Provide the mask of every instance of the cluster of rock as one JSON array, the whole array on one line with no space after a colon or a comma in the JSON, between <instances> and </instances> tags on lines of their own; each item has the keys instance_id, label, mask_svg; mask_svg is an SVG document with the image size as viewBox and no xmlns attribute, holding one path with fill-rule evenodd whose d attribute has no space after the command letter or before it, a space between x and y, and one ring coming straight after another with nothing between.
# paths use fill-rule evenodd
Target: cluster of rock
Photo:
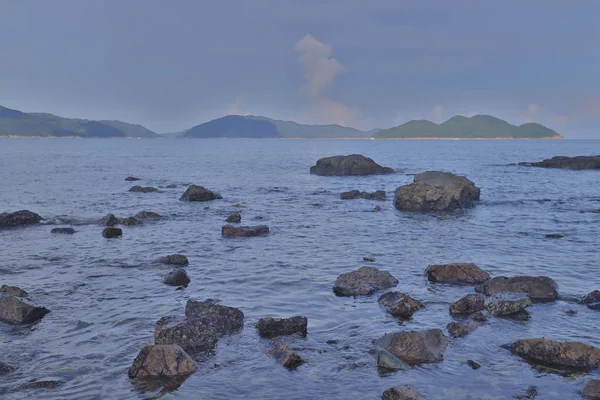
<instances>
[{"instance_id":1,"label":"cluster of rock","mask_svg":"<svg viewBox=\"0 0 600 400\"><path fill-rule=\"evenodd\" d=\"M251 237L262 236L269 235L270 231L269 227L265 225L249 226L234 226L229 224L222 227L222 237Z\"/></svg>"},{"instance_id":2,"label":"cluster of rock","mask_svg":"<svg viewBox=\"0 0 600 400\"><path fill-rule=\"evenodd\" d=\"M179 267L174 268L171 272L164 276L163 282L168 285L182 287L180 286L186 287L191 281L186 271L183 267L189 264L189 262L186 256L181 254L171 254L154 260L155 263L159 263L164 264L177 266Z\"/></svg>"}]
</instances>

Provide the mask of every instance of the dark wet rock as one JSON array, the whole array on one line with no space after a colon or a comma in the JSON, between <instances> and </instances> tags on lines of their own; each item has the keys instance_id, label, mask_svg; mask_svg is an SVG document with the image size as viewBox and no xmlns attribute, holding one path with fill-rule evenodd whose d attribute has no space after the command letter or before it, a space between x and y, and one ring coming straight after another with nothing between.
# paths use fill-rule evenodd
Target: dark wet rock
<instances>
[{"instance_id":1,"label":"dark wet rock","mask_svg":"<svg viewBox=\"0 0 600 400\"><path fill-rule=\"evenodd\" d=\"M580 302L580 304L584 304L588 306L590 309L595 310L600 310L600 290L594 290L594 291L585 296Z\"/></svg>"},{"instance_id":2,"label":"dark wet rock","mask_svg":"<svg viewBox=\"0 0 600 400\"><path fill-rule=\"evenodd\" d=\"M439 283L462 284L475 284L484 282L490 279L490 277L488 273L482 270L476 265L472 263L455 263L449 264L431 265L424 271L429 281Z\"/></svg>"},{"instance_id":3,"label":"dark wet rock","mask_svg":"<svg viewBox=\"0 0 600 400\"><path fill-rule=\"evenodd\" d=\"M200 202L209 201L217 199L222 199L222 196L207 189L201 186L197 185L190 185L186 190L180 199L182 201L195 201Z\"/></svg>"},{"instance_id":4,"label":"dark wet rock","mask_svg":"<svg viewBox=\"0 0 600 400\"><path fill-rule=\"evenodd\" d=\"M260 215L256 216L252 219L255 220L264 220L265 218L264 216Z\"/></svg>"},{"instance_id":5,"label":"dark wet rock","mask_svg":"<svg viewBox=\"0 0 600 400\"><path fill-rule=\"evenodd\" d=\"M558 234L546 234L545 236L546 238L557 239L562 238L566 235Z\"/></svg>"},{"instance_id":6,"label":"dark wet rock","mask_svg":"<svg viewBox=\"0 0 600 400\"><path fill-rule=\"evenodd\" d=\"M423 394L415 387L411 385L401 385L390 388L383 392L381 399L384 400L428 400L428 398Z\"/></svg>"},{"instance_id":7,"label":"dark wet rock","mask_svg":"<svg viewBox=\"0 0 600 400\"><path fill-rule=\"evenodd\" d=\"M144 193L158 192L158 189L153 187L144 187L137 185L135 186L134 186L129 189L129 192Z\"/></svg>"},{"instance_id":8,"label":"dark wet rock","mask_svg":"<svg viewBox=\"0 0 600 400\"><path fill-rule=\"evenodd\" d=\"M484 305L485 299L483 295L479 294L469 294L455 302L450 305L450 314L463 314L467 315L475 313L484 309Z\"/></svg>"},{"instance_id":9,"label":"dark wet rock","mask_svg":"<svg viewBox=\"0 0 600 400\"><path fill-rule=\"evenodd\" d=\"M29 294L24 290L16 286L2 285L0 288L0 294L5 294L17 297L29 298Z\"/></svg>"},{"instance_id":10,"label":"dark wet rock","mask_svg":"<svg viewBox=\"0 0 600 400\"><path fill-rule=\"evenodd\" d=\"M178 268L165 276L163 282L168 285L177 286L186 286L190 283L190 279L186 272L184 268Z\"/></svg>"},{"instance_id":11,"label":"dark wet rock","mask_svg":"<svg viewBox=\"0 0 600 400\"><path fill-rule=\"evenodd\" d=\"M600 379L593 379L588 381L582 392L582 397L589 400L600 400Z\"/></svg>"},{"instance_id":12,"label":"dark wet rock","mask_svg":"<svg viewBox=\"0 0 600 400\"><path fill-rule=\"evenodd\" d=\"M465 322L453 322L448 323L446 327L451 336L455 338L461 338L466 336L472 332L477 329L478 325L474 323L469 321Z\"/></svg>"},{"instance_id":13,"label":"dark wet rock","mask_svg":"<svg viewBox=\"0 0 600 400\"><path fill-rule=\"evenodd\" d=\"M173 344L178 345L186 351L192 353L204 352L212 350L217 345L219 333L216 328L210 324L210 320L201 318L195 319L187 319L183 317L163 317L156 323L156 327L154 332L155 344L165 344L163 345Z\"/></svg>"},{"instance_id":14,"label":"dark wet rock","mask_svg":"<svg viewBox=\"0 0 600 400\"><path fill-rule=\"evenodd\" d=\"M526 308L532 304L531 300L528 297L517 294L511 296L510 294L497 294L488 299L486 306L487 311L492 315L498 317L519 317L519 319L525 319L529 316Z\"/></svg>"},{"instance_id":15,"label":"dark wet rock","mask_svg":"<svg viewBox=\"0 0 600 400\"><path fill-rule=\"evenodd\" d=\"M474 313L470 318L477 322L484 322L488 320L488 317L482 312L481 311Z\"/></svg>"},{"instance_id":16,"label":"dark wet rock","mask_svg":"<svg viewBox=\"0 0 600 400\"><path fill-rule=\"evenodd\" d=\"M157 219L161 218L161 215L157 213L148 211L141 211L135 215L135 219L136 218L140 220L147 219Z\"/></svg>"},{"instance_id":17,"label":"dark wet rock","mask_svg":"<svg viewBox=\"0 0 600 400\"><path fill-rule=\"evenodd\" d=\"M437 171L428 171L416 175L412 184L401 186L396 190L394 202L395 207L400 210L411 211L450 211L460 208L464 208L473 206L473 202L480 199L480 189L464 176L458 176L450 173Z\"/></svg>"},{"instance_id":18,"label":"dark wet rock","mask_svg":"<svg viewBox=\"0 0 600 400\"><path fill-rule=\"evenodd\" d=\"M307 317L295 316L290 318L274 318L268 317L260 319L256 326L260 337L271 338L279 336L284 336L296 334L303 336L307 336Z\"/></svg>"},{"instance_id":19,"label":"dark wet rock","mask_svg":"<svg viewBox=\"0 0 600 400\"><path fill-rule=\"evenodd\" d=\"M394 355L410 365L416 365L428 363L435 363L443 361L443 354L447 346L448 342L441 329L432 329L421 331L406 331L389 334L377 341L385 345L383 347Z\"/></svg>"},{"instance_id":20,"label":"dark wet rock","mask_svg":"<svg viewBox=\"0 0 600 400\"><path fill-rule=\"evenodd\" d=\"M565 314L569 316L572 316L577 315L578 311L573 309L568 309L570 310L565 311Z\"/></svg>"},{"instance_id":21,"label":"dark wet rock","mask_svg":"<svg viewBox=\"0 0 600 400\"><path fill-rule=\"evenodd\" d=\"M126 178L125 177L125 181L137 181L141 180L141 178L133 177L134 176L130 176Z\"/></svg>"},{"instance_id":22,"label":"dark wet rock","mask_svg":"<svg viewBox=\"0 0 600 400\"><path fill-rule=\"evenodd\" d=\"M350 191L341 193L340 197L342 200L361 199L377 200L382 201L386 199L386 192L381 190L376 191L371 193L367 192L362 192L358 190L354 190Z\"/></svg>"},{"instance_id":23,"label":"dark wet rock","mask_svg":"<svg viewBox=\"0 0 600 400\"><path fill-rule=\"evenodd\" d=\"M377 351L377 366L382 369L392 371L405 370L410 369L410 366L405 362L390 352L380 347Z\"/></svg>"},{"instance_id":24,"label":"dark wet rock","mask_svg":"<svg viewBox=\"0 0 600 400\"><path fill-rule=\"evenodd\" d=\"M173 189L173 188L177 188L177 185L175 184L170 184L166 186L166 188Z\"/></svg>"},{"instance_id":25,"label":"dark wet rock","mask_svg":"<svg viewBox=\"0 0 600 400\"><path fill-rule=\"evenodd\" d=\"M15 387L11 389L12 392L16 392L25 390L42 389L52 389L57 388L65 384L65 381L51 380L45 381L38 381L28 382Z\"/></svg>"},{"instance_id":26,"label":"dark wet rock","mask_svg":"<svg viewBox=\"0 0 600 400\"><path fill-rule=\"evenodd\" d=\"M376 212L380 211L382 210L381 206L378 205L374 207L373 211Z\"/></svg>"},{"instance_id":27,"label":"dark wet rock","mask_svg":"<svg viewBox=\"0 0 600 400\"><path fill-rule=\"evenodd\" d=\"M56 234L73 234L76 232L73 228L69 227L62 227L60 228L53 228L51 231L51 233Z\"/></svg>"},{"instance_id":28,"label":"dark wet rock","mask_svg":"<svg viewBox=\"0 0 600 400\"><path fill-rule=\"evenodd\" d=\"M231 223L240 223L241 221L241 215L238 213L234 213L227 217L226 222Z\"/></svg>"},{"instance_id":29,"label":"dark wet rock","mask_svg":"<svg viewBox=\"0 0 600 400\"><path fill-rule=\"evenodd\" d=\"M0 376L3 376L12 373L15 369L15 368L9 365L2 362L0 362Z\"/></svg>"},{"instance_id":30,"label":"dark wet rock","mask_svg":"<svg viewBox=\"0 0 600 400\"><path fill-rule=\"evenodd\" d=\"M126 226L135 226L143 224L143 222L134 217L127 217L129 218L125 218L120 221L120 224Z\"/></svg>"},{"instance_id":31,"label":"dark wet rock","mask_svg":"<svg viewBox=\"0 0 600 400\"><path fill-rule=\"evenodd\" d=\"M233 204L232 207L237 208L245 208L245 206L239 203L235 203L237 204Z\"/></svg>"},{"instance_id":32,"label":"dark wet rock","mask_svg":"<svg viewBox=\"0 0 600 400\"><path fill-rule=\"evenodd\" d=\"M119 219L113 214L107 214L107 215L101 218L98 222L99 225L106 226L113 226L118 224L119 223Z\"/></svg>"},{"instance_id":33,"label":"dark wet rock","mask_svg":"<svg viewBox=\"0 0 600 400\"><path fill-rule=\"evenodd\" d=\"M0 294L0 320L13 324L22 324L35 322L43 318L50 310L36 305L33 301L27 298L14 296L9 294Z\"/></svg>"},{"instance_id":34,"label":"dark wet rock","mask_svg":"<svg viewBox=\"0 0 600 400\"><path fill-rule=\"evenodd\" d=\"M37 214L27 210L23 210L10 213L0 213L0 229L5 228L11 228L36 224L37 224L44 219L41 216Z\"/></svg>"},{"instance_id":35,"label":"dark wet rock","mask_svg":"<svg viewBox=\"0 0 600 400\"><path fill-rule=\"evenodd\" d=\"M326 344L330 345L334 345L339 343L339 340L333 339L329 340L328 341L327 339Z\"/></svg>"},{"instance_id":36,"label":"dark wet rock","mask_svg":"<svg viewBox=\"0 0 600 400\"><path fill-rule=\"evenodd\" d=\"M529 386L520 392L512 396L513 398L518 399L534 399L538 394L537 388L534 386Z\"/></svg>"},{"instance_id":37,"label":"dark wet rock","mask_svg":"<svg viewBox=\"0 0 600 400\"><path fill-rule=\"evenodd\" d=\"M545 365L551 367L563 367L575 369L586 370L596 368L600 366L600 349L596 347L579 342L561 342L540 338L535 338L531 339L525 339L514 342L509 348L512 353L534 363Z\"/></svg>"},{"instance_id":38,"label":"dark wet rock","mask_svg":"<svg viewBox=\"0 0 600 400\"><path fill-rule=\"evenodd\" d=\"M518 292L522 293L526 293L532 302L547 302L556 300L558 296L557 289L558 286L555 281L548 277L542 276L537 277L529 276L518 276L510 278L504 277L496 277L486 281L474 289L477 291L489 295L500 293Z\"/></svg>"},{"instance_id":39,"label":"dark wet rock","mask_svg":"<svg viewBox=\"0 0 600 400\"><path fill-rule=\"evenodd\" d=\"M407 319L411 318L414 312L425 307L423 304L411 297L401 292L388 292L379 297L378 301L379 305L383 307L388 312L394 316L403 319Z\"/></svg>"},{"instance_id":40,"label":"dark wet rock","mask_svg":"<svg viewBox=\"0 0 600 400\"><path fill-rule=\"evenodd\" d=\"M467 360L467 364L474 370L480 369L481 365L473 360Z\"/></svg>"},{"instance_id":41,"label":"dark wet rock","mask_svg":"<svg viewBox=\"0 0 600 400\"><path fill-rule=\"evenodd\" d=\"M128 372L129 378L166 377L184 376L189 375L195 372L197 368L196 364L186 352L179 345L148 345L142 349L134 361Z\"/></svg>"},{"instance_id":42,"label":"dark wet rock","mask_svg":"<svg viewBox=\"0 0 600 400\"><path fill-rule=\"evenodd\" d=\"M578 170L593 169L600 169L600 155L595 156L579 156L573 157L557 156L538 162L522 162L518 165L525 166L530 166L548 168L561 168Z\"/></svg>"},{"instance_id":43,"label":"dark wet rock","mask_svg":"<svg viewBox=\"0 0 600 400\"><path fill-rule=\"evenodd\" d=\"M268 354L272 355L279 363L289 370L293 370L304 363L304 361L300 355L296 352L291 349L287 344L280 343L274 345L268 349Z\"/></svg>"},{"instance_id":44,"label":"dark wet rock","mask_svg":"<svg viewBox=\"0 0 600 400\"><path fill-rule=\"evenodd\" d=\"M222 236L227 237L252 237L268 235L270 231L269 227L265 225L251 226L240 226L236 227L231 225L226 225L222 227Z\"/></svg>"},{"instance_id":45,"label":"dark wet rock","mask_svg":"<svg viewBox=\"0 0 600 400\"><path fill-rule=\"evenodd\" d=\"M383 167L375 162L373 160L362 155L354 154L353 155L325 157L318 160L315 165L310 168L310 173L323 176L357 176L372 175L388 174L396 172L391 168Z\"/></svg>"},{"instance_id":46,"label":"dark wet rock","mask_svg":"<svg viewBox=\"0 0 600 400\"><path fill-rule=\"evenodd\" d=\"M364 266L354 271L342 274L336 279L333 288L334 293L339 296L354 296L369 295L381 290L384 290L398 285L398 280L392 276L390 272L380 270L374 267L368 267Z\"/></svg>"},{"instance_id":47,"label":"dark wet rock","mask_svg":"<svg viewBox=\"0 0 600 400\"><path fill-rule=\"evenodd\" d=\"M185 255L177 254L171 254L173 255L168 255L155 260L154 262L167 264L172 265L187 265L190 263Z\"/></svg>"},{"instance_id":48,"label":"dark wet rock","mask_svg":"<svg viewBox=\"0 0 600 400\"><path fill-rule=\"evenodd\" d=\"M363 257L363 261L366 262L375 262L376 260L375 258L367 257Z\"/></svg>"},{"instance_id":49,"label":"dark wet rock","mask_svg":"<svg viewBox=\"0 0 600 400\"><path fill-rule=\"evenodd\" d=\"M243 328L244 315L242 311L236 308L217 304L209 300L205 301L189 300L186 305L185 314L188 319L202 319L215 328L220 335L223 335L239 331Z\"/></svg>"},{"instance_id":50,"label":"dark wet rock","mask_svg":"<svg viewBox=\"0 0 600 400\"><path fill-rule=\"evenodd\" d=\"M102 235L105 238L109 238L107 239L121 237L122 235L122 229L118 228L110 227L108 227L103 230Z\"/></svg>"}]
</instances>

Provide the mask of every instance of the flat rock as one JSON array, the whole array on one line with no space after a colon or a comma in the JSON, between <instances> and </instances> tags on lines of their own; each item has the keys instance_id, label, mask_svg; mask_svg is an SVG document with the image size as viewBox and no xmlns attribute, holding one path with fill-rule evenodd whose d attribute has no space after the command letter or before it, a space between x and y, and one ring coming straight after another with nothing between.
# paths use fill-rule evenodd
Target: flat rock
<instances>
[{"instance_id":1,"label":"flat rock","mask_svg":"<svg viewBox=\"0 0 600 400\"><path fill-rule=\"evenodd\" d=\"M475 284L484 282L490 279L490 277L488 273L482 270L476 265L472 263L455 263L451 264L430 265L424 272L429 281L439 283L462 284Z\"/></svg>"},{"instance_id":2,"label":"flat rock","mask_svg":"<svg viewBox=\"0 0 600 400\"><path fill-rule=\"evenodd\" d=\"M358 190L354 190L350 191L341 193L340 198L343 200L362 199L375 200L384 201L386 198L386 192L382 190L379 190L371 193L367 192L362 192Z\"/></svg>"},{"instance_id":3,"label":"flat rock","mask_svg":"<svg viewBox=\"0 0 600 400\"><path fill-rule=\"evenodd\" d=\"M556 366L579 370L589 370L600 366L600 349L596 347L579 342L561 342L540 338L535 338L531 339L525 339L514 342L509 348L511 352L531 362L552 367Z\"/></svg>"},{"instance_id":4,"label":"flat rock","mask_svg":"<svg viewBox=\"0 0 600 400\"><path fill-rule=\"evenodd\" d=\"M474 323L469 321L465 322L456 322L454 321L449 323L446 327L451 336L455 338L461 338L466 336L472 332L477 329L478 325Z\"/></svg>"},{"instance_id":5,"label":"flat rock","mask_svg":"<svg viewBox=\"0 0 600 400\"><path fill-rule=\"evenodd\" d=\"M370 158L357 154L351 154L353 155L327 157L319 159L314 166L310 167L310 173L322 176L354 176L377 175L395 173L392 168L384 167L378 164Z\"/></svg>"},{"instance_id":6,"label":"flat rock","mask_svg":"<svg viewBox=\"0 0 600 400\"><path fill-rule=\"evenodd\" d=\"M226 222L231 223L240 223L241 221L241 215L238 213L234 213L227 217Z\"/></svg>"},{"instance_id":7,"label":"flat rock","mask_svg":"<svg viewBox=\"0 0 600 400\"><path fill-rule=\"evenodd\" d=\"M207 189L201 186L197 185L190 185L186 190L180 199L182 201L191 201L202 202L209 201L217 199L222 199L222 196Z\"/></svg>"},{"instance_id":8,"label":"flat rock","mask_svg":"<svg viewBox=\"0 0 600 400\"><path fill-rule=\"evenodd\" d=\"M73 228L69 227L62 227L58 228L53 228L51 231L52 234L73 234L76 232Z\"/></svg>"},{"instance_id":9,"label":"flat rock","mask_svg":"<svg viewBox=\"0 0 600 400\"><path fill-rule=\"evenodd\" d=\"M490 315L498 317L509 317L518 316L529 317L526 308L532 304L531 300L527 297L520 294L511 295L509 294L495 294L487 300L486 308Z\"/></svg>"},{"instance_id":10,"label":"flat rock","mask_svg":"<svg viewBox=\"0 0 600 400\"><path fill-rule=\"evenodd\" d=\"M538 162L525 162L519 163L519 165L526 166L530 166L546 168L558 168L578 170L595 169L600 169L600 155L595 156L579 156L573 157L557 156Z\"/></svg>"},{"instance_id":11,"label":"flat rock","mask_svg":"<svg viewBox=\"0 0 600 400\"><path fill-rule=\"evenodd\" d=\"M5 294L17 297L21 297L25 298L29 297L29 294L24 290L16 286L2 285L0 288L0 294Z\"/></svg>"},{"instance_id":12,"label":"flat rock","mask_svg":"<svg viewBox=\"0 0 600 400\"><path fill-rule=\"evenodd\" d=\"M122 229L113 227L108 227L103 230L102 235L105 238L109 238L107 239L121 237L122 235Z\"/></svg>"},{"instance_id":13,"label":"flat rock","mask_svg":"<svg viewBox=\"0 0 600 400\"><path fill-rule=\"evenodd\" d=\"M555 233L553 234L547 234L546 233L545 238L556 239L562 238L566 235L561 234L557 234Z\"/></svg>"},{"instance_id":14,"label":"flat rock","mask_svg":"<svg viewBox=\"0 0 600 400\"><path fill-rule=\"evenodd\" d=\"M480 294L469 294L455 302L450 305L450 314L459 314L467 315L475 313L484 309L485 308L484 304L485 300L484 296Z\"/></svg>"},{"instance_id":15,"label":"flat rock","mask_svg":"<svg viewBox=\"0 0 600 400\"><path fill-rule=\"evenodd\" d=\"M11 228L37 224L44 219L41 216L28 210L22 210L18 211L9 213L0 213L0 229L7 228Z\"/></svg>"},{"instance_id":16,"label":"flat rock","mask_svg":"<svg viewBox=\"0 0 600 400\"><path fill-rule=\"evenodd\" d=\"M588 306L590 309L595 310L600 310L600 290L594 290L594 291L585 296L580 302L580 304L584 304Z\"/></svg>"},{"instance_id":17,"label":"flat rock","mask_svg":"<svg viewBox=\"0 0 600 400\"><path fill-rule=\"evenodd\" d=\"M137 181L141 180L141 178L133 177L134 176L130 176L126 178L125 177L125 181Z\"/></svg>"},{"instance_id":18,"label":"flat rock","mask_svg":"<svg viewBox=\"0 0 600 400\"><path fill-rule=\"evenodd\" d=\"M276 344L268 349L268 353L272 356L282 365L289 370L293 370L304 363L304 361L300 355L296 352L291 349L287 344Z\"/></svg>"},{"instance_id":19,"label":"flat rock","mask_svg":"<svg viewBox=\"0 0 600 400\"><path fill-rule=\"evenodd\" d=\"M168 255L154 260L154 262L167 264L172 265L186 265L190 264L186 256L181 254L171 254L173 255Z\"/></svg>"},{"instance_id":20,"label":"flat rock","mask_svg":"<svg viewBox=\"0 0 600 400\"><path fill-rule=\"evenodd\" d=\"M222 236L227 237L252 237L268 235L270 231L269 227L265 225L251 226L240 226L236 227L231 225L226 225L222 227Z\"/></svg>"},{"instance_id":21,"label":"flat rock","mask_svg":"<svg viewBox=\"0 0 600 400\"><path fill-rule=\"evenodd\" d=\"M588 381L582 392L582 397L589 400L600 400L600 379L593 379Z\"/></svg>"},{"instance_id":22,"label":"flat rock","mask_svg":"<svg viewBox=\"0 0 600 400\"><path fill-rule=\"evenodd\" d=\"M400 385L388 389L384 391L381 397L382 400L428 400L428 398L415 387L411 385Z\"/></svg>"},{"instance_id":23,"label":"flat rock","mask_svg":"<svg viewBox=\"0 0 600 400\"><path fill-rule=\"evenodd\" d=\"M134 217L127 217L129 218L125 218L120 221L120 224L126 226L134 226L141 225L144 223L141 221Z\"/></svg>"},{"instance_id":24,"label":"flat rock","mask_svg":"<svg viewBox=\"0 0 600 400\"><path fill-rule=\"evenodd\" d=\"M178 268L168 274L164 277L163 282L168 285L177 286L187 286L191 281L184 268Z\"/></svg>"},{"instance_id":25,"label":"flat rock","mask_svg":"<svg viewBox=\"0 0 600 400\"><path fill-rule=\"evenodd\" d=\"M336 279L333 288L334 293L339 296L356 296L369 295L381 290L384 290L398 285L398 280L392 276L390 272L380 270L374 267L363 266L354 271L342 274Z\"/></svg>"},{"instance_id":26,"label":"flat rock","mask_svg":"<svg viewBox=\"0 0 600 400\"><path fill-rule=\"evenodd\" d=\"M136 218L140 220L147 219L157 219L161 218L161 215L157 213L149 211L141 211L136 214L135 217Z\"/></svg>"},{"instance_id":27,"label":"flat rock","mask_svg":"<svg viewBox=\"0 0 600 400\"><path fill-rule=\"evenodd\" d=\"M107 214L107 215L101 218L98 222L99 225L106 226L113 226L118 224L119 223L119 219L113 214Z\"/></svg>"},{"instance_id":28,"label":"flat rock","mask_svg":"<svg viewBox=\"0 0 600 400\"><path fill-rule=\"evenodd\" d=\"M258 332L261 337L269 338L298 334L302 336L307 336L307 317L295 316L288 318L270 318L272 317L261 318L256 325Z\"/></svg>"},{"instance_id":29,"label":"flat rock","mask_svg":"<svg viewBox=\"0 0 600 400\"><path fill-rule=\"evenodd\" d=\"M153 187L144 187L137 185L130 188L129 191L130 192L145 193L158 192L158 189Z\"/></svg>"},{"instance_id":30,"label":"flat rock","mask_svg":"<svg viewBox=\"0 0 600 400\"><path fill-rule=\"evenodd\" d=\"M223 335L239 331L243 328L244 316L243 312L236 308L217 304L209 300L205 301L189 300L186 305L185 314L188 319L202 319L217 330L219 335Z\"/></svg>"},{"instance_id":31,"label":"flat rock","mask_svg":"<svg viewBox=\"0 0 600 400\"><path fill-rule=\"evenodd\" d=\"M555 281L548 277L542 276L535 277L531 276L518 276L509 278L500 276L490 279L475 288L476 291L489 295L500 293L507 293L511 292L526 293L532 302L548 302L556 300L558 296L557 288L558 286Z\"/></svg>"},{"instance_id":32,"label":"flat rock","mask_svg":"<svg viewBox=\"0 0 600 400\"><path fill-rule=\"evenodd\" d=\"M2 293L0 296L0 320L12 324L23 324L36 322L43 318L50 310L36 305L33 301L27 298L14 296L9 294Z\"/></svg>"},{"instance_id":33,"label":"flat rock","mask_svg":"<svg viewBox=\"0 0 600 400\"><path fill-rule=\"evenodd\" d=\"M195 353L209 351L215 347L218 341L219 334L216 328L210 324L210 320L201 318L195 319L187 319L183 317L163 317L156 323L156 327L154 332L155 344L176 344L188 352Z\"/></svg>"},{"instance_id":34,"label":"flat rock","mask_svg":"<svg viewBox=\"0 0 600 400\"><path fill-rule=\"evenodd\" d=\"M386 335L378 340L379 344L391 353L405 362L410 365L416 365L428 363L435 363L443 361L443 354L447 346L448 342L441 329L431 329L422 331L406 331L394 333Z\"/></svg>"},{"instance_id":35,"label":"flat rock","mask_svg":"<svg viewBox=\"0 0 600 400\"><path fill-rule=\"evenodd\" d=\"M2 362L0 362L0 376L3 376L12 373L15 369L15 368L9 365Z\"/></svg>"},{"instance_id":36,"label":"flat rock","mask_svg":"<svg viewBox=\"0 0 600 400\"><path fill-rule=\"evenodd\" d=\"M129 378L166 377L188 376L197 370L197 365L185 351L179 345L148 345L142 349L134 361L128 372Z\"/></svg>"},{"instance_id":37,"label":"flat rock","mask_svg":"<svg viewBox=\"0 0 600 400\"><path fill-rule=\"evenodd\" d=\"M407 319L411 318L414 312L423 308L424 308L424 305L410 296L400 292L389 292L380 296L378 300L379 305L383 307L388 312L394 316L403 319Z\"/></svg>"}]
</instances>

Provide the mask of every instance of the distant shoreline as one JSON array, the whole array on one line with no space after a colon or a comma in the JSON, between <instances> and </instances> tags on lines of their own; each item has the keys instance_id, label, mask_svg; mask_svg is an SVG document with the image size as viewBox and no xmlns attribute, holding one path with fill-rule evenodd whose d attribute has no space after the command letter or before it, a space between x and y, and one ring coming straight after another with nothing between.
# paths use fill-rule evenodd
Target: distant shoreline
<instances>
[{"instance_id":1,"label":"distant shoreline","mask_svg":"<svg viewBox=\"0 0 600 400\"><path fill-rule=\"evenodd\" d=\"M233 138L214 137L204 138L182 137L158 137L154 138L132 137L92 137L70 136L22 136L11 135L7 136L0 136L0 139L119 139L136 140L145 139L149 140L162 139L220 139L225 140L248 139L289 140L372 140L376 141L399 140L421 140L438 141L459 140L463 141L468 140L546 140L565 140L566 138L561 136L557 136L540 138L520 138L508 137L486 138L442 138L426 137L404 138L354 138L350 137L346 138L304 138L300 137L294 138Z\"/></svg>"}]
</instances>

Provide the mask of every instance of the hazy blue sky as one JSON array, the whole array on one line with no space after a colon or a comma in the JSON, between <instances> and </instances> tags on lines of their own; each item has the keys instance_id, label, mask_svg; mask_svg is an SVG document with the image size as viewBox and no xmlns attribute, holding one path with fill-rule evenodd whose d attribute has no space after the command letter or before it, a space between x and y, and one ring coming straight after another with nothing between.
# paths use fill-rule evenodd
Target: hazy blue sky
<instances>
[{"instance_id":1,"label":"hazy blue sky","mask_svg":"<svg viewBox=\"0 0 600 400\"><path fill-rule=\"evenodd\" d=\"M369 0L212 0L0 0L0 105L27 111L43 111L65 116L98 119L118 119L142 124L159 132L178 131L229 113L262 115L306 123L334 123L366 129L397 125L410 119L425 118L440 122L456 114L490 113L514 123L539 121L570 137L600 137L600 0L439 0L435 1Z\"/></svg>"}]
</instances>

